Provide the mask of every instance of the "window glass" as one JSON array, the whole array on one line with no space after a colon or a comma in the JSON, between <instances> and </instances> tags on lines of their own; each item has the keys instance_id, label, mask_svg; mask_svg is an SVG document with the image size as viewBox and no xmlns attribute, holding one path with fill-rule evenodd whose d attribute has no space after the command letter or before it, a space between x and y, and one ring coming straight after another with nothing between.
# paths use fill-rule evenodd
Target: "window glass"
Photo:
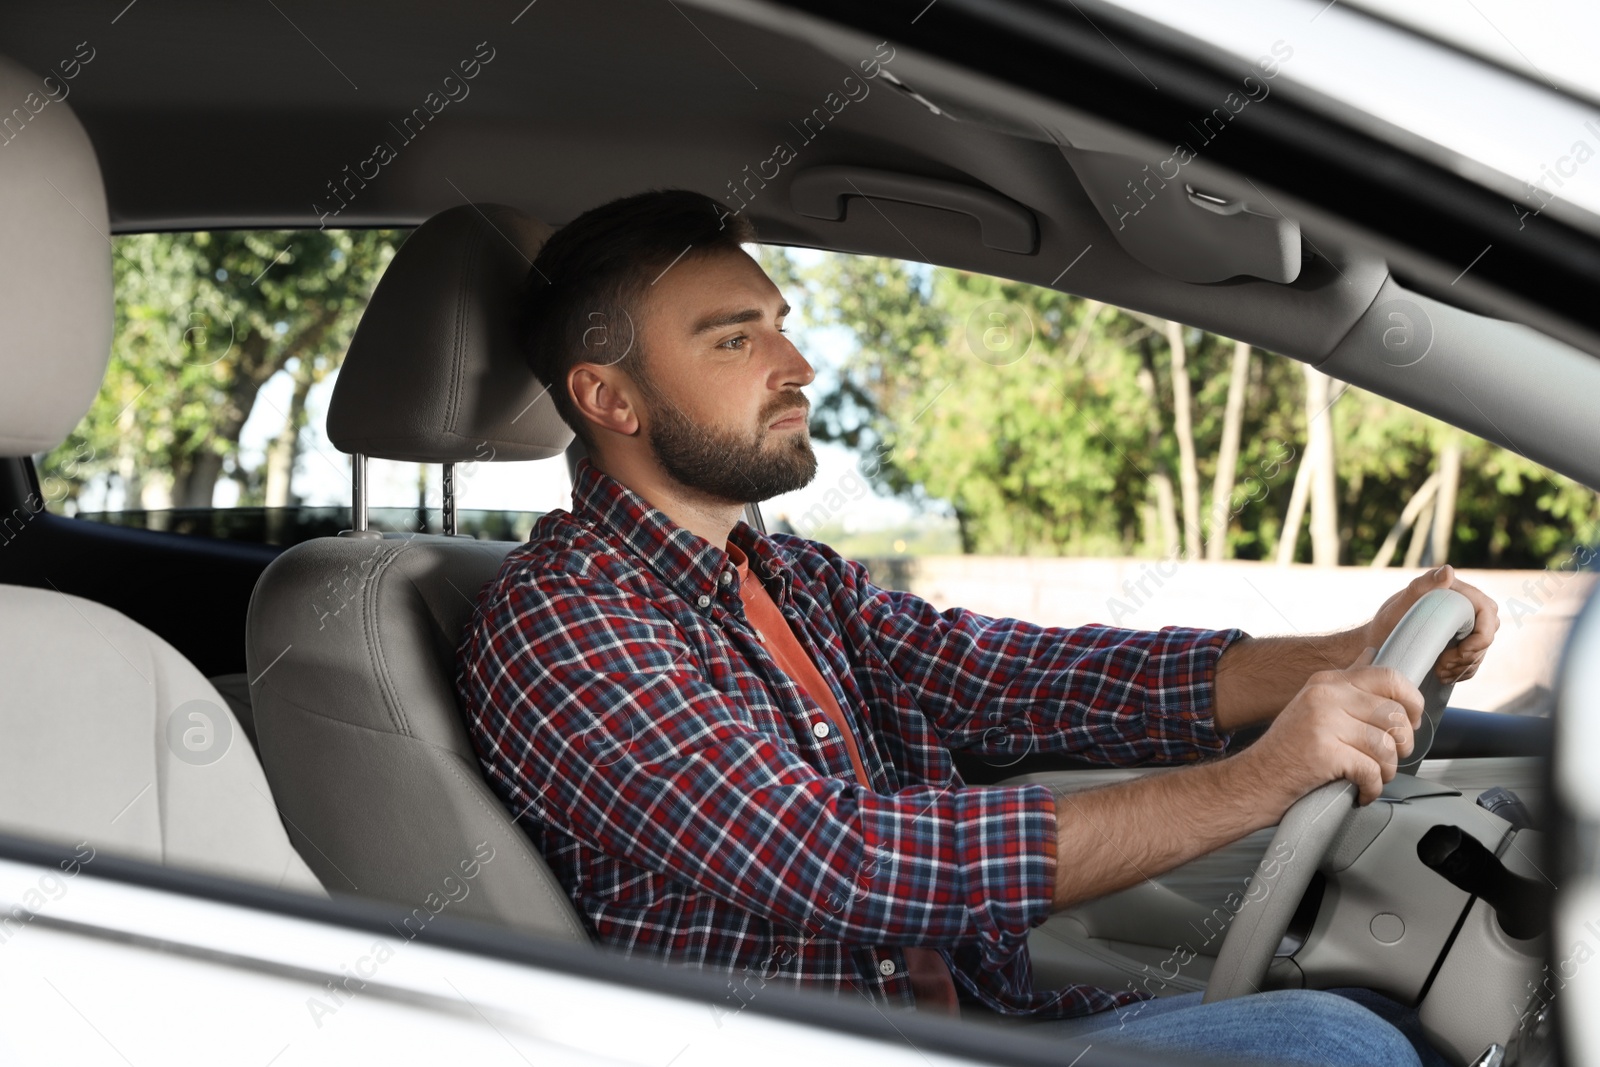
<instances>
[{"instance_id":1,"label":"window glass","mask_svg":"<svg viewBox=\"0 0 1600 1067\"><path fill-rule=\"evenodd\" d=\"M36 459L45 504L60 514L119 525L285 545L350 527L350 459L327 441L326 410L344 355L368 298L407 232L397 230L237 231L125 234L113 238L116 303L113 347L105 381L88 415L63 445ZM564 457L533 463L470 463L457 465L458 530L495 539L523 540L538 513L569 504L570 488ZM441 532L442 468L374 460L369 467L371 522L381 529Z\"/></svg>"},{"instance_id":2,"label":"window glass","mask_svg":"<svg viewBox=\"0 0 1600 1067\"><path fill-rule=\"evenodd\" d=\"M1523 457L1382 397L1327 378L1306 365L1201 331L1037 286L897 260L768 247L762 263L793 306L789 331L818 372L810 391L819 473L810 486L763 504L769 526L823 541L868 564L879 583L910 589L938 604L1053 625L1104 623L1148 630L1167 625L1238 626L1257 634L1331 631L1362 622L1422 568L1449 562L1498 601L1503 627L1484 669L1454 694L1460 706L1527 712L1545 711L1565 631L1594 581L1600 495Z\"/></svg>"}]
</instances>

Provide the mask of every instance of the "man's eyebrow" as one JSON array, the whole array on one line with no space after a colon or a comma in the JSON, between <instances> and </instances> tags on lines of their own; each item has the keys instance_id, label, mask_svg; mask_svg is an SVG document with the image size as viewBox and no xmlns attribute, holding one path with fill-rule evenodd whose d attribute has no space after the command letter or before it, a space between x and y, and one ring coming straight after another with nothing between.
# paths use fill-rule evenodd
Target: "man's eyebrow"
<instances>
[{"instance_id":1,"label":"man's eyebrow","mask_svg":"<svg viewBox=\"0 0 1600 1067\"><path fill-rule=\"evenodd\" d=\"M764 314L761 310L754 308L747 308L738 310L722 310L711 313L697 322L692 329L692 336L733 325L760 320ZM778 309L777 317L782 318L788 315L792 309L788 302L783 302Z\"/></svg>"}]
</instances>

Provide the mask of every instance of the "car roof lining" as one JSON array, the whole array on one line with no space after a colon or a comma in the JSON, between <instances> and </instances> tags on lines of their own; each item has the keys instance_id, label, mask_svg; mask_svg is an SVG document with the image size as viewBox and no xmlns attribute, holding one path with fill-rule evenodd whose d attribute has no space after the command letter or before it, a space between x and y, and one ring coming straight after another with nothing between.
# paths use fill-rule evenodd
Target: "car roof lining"
<instances>
[{"instance_id":1,"label":"car roof lining","mask_svg":"<svg viewBox=\"0 0 1600 1067\"><path fill-rule=\"evenodd\" d=\"M1395 270L1421 291L1449 296L1458 307L1429 302L1430 314L1516 318L1559 339L1564 380L1588 388L1600 363L1569 345L1600 353L1600 338L1469 278L1453 285L1453 268L1200 157L1186 167L1191 180L1298 219L1309 255L1299 277L1288 285L1242 277L1213 285L1180 281L1149 268L1123 251L1057 145L1160 159L1170 151L1139 134L896 43L887 71L960 117L937 113L884 78L810 142L794 126L874 54L879 41L857 31L757 0L687 0L683 10L628 0L529 8L515 25L484 3L457 6L446 14L416 2L383 5L368 0L307 12L231 14L226 24L193 0L128 13L78 77L71 98L101 157L114 231L248 227L412 225L464 200L507 203L557 225L595 204L648 187L688 186L717 197L741 183L756 194L747 209L763 241L922 261L1042 285L1180 321L1312 363L1325 362L1353 333ZM812 219L790 210L786 185L802 170L840 164L925 176L993 190L1030 208L1039 219L1039 249L1029 256L985 247L971 217L900 201L850 199L844 221ZM327 187L363 159L482 40L495 54L461 99L411 142L334 217ZM68 3L0 15L9 53L39 72L70 52L88 5ZM1529 451L1557 458L1593 428L1544 423L1505 429L1517 441L1551 440ZM1482 424L1467 399L1450 392L1413 405L1457 425ZM1363 385L1387 396L1406 393L1405 370L1378 360ZM748 179L784 138L800 150L771 182ZM1592 485L1600 483L1600 464L1571 456L1556 467ZM1510 380L1519 370L1512 359L1484 370ZM230 137L218 151L210 131L226 127Z\"/></svg>"}]
</instances>

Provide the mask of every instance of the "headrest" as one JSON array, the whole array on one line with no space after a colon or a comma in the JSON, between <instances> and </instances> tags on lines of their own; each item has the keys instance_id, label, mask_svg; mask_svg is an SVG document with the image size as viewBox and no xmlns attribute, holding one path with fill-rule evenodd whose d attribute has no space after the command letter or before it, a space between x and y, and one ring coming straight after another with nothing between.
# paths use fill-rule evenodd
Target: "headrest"
<instances>
[{"instance_id":1,"label":"headrest","mask_svg":"<svg viewBox=\"0 0 1600 1067\"><path fill-rule=\"evenodd\" d=\"M0 56L0 234L5 235L0 257L0 379L8 384L0 393L0 455L19 456L50 450L63 441L85 415L100 388L108 361L113 325L112 274L107 207L98 161L85 131L65 102L72 82L58 77L41 79L11 60Z\"/></svg>"},{"instance_id":2,"label":"headrest","mask_svg":"<svg viewBox=\"0 0 1600 1067\"><path fill-rule=\"evenodd\" d=\"M573 436L545 389L530 371L515 332L517 300L533 258L552 229L511 207L489 204L467 204L441 212L416 229L399 249L376 288L354 335L336 382L327 417L328 438L342 451L381 458L424 463L543 459L559 454Z\"/></svg>"}]
</instances>

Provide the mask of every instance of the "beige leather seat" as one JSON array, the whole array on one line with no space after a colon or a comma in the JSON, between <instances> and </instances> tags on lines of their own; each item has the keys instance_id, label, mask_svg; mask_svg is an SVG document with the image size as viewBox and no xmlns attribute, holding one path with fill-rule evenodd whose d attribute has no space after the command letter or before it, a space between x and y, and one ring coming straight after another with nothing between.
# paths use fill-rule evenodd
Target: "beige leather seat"
<instances>
[{"instance_id":1,"label":"beige leather seat","mask_svg":"<svg viewBox=\"0 0 1600 1067\"><path fill-rule=\"evenodd\" d=\"M0 584L0 829L85 851L119 854L321 894L318 882L290 845L251 747L220 694L185 658L158 636L111 608L49 589ZM25 456L56 448L82 419L99 388L107 366L112 328L112 276L106 201L95 154L80 123L65 103L50 101L0 153L0 379L0 455ZM0 58L0 100L46 99L41 80L8 59ZM8 536L26 537L28 516L13 516Z\"/></svg>"},{"instance_id":2,"label":"beige leather seat","mask_svg":"<svg viewBox=\"0 0 1600 1067\"><path fill-rule=\"evenodd\" d=\"M433 914L448 897L449 915L478 918L552 938L587 941L584 925L543 859L486 783L465 732L455 692L455 649L473 613L475 598L515 544L444 536L366 536L326 537L291 547L263 573L252 599L246 643L261 760L301 850L331 890L375 896ZM328 437L362 469L366 456L429 463L545 459L559 455L573 436L526 365L512 332L516 294L550 228L508 207L466 204L430 219L406 240L373 295L341 369L328 415Z\"/></svg>"}]
</instances>

